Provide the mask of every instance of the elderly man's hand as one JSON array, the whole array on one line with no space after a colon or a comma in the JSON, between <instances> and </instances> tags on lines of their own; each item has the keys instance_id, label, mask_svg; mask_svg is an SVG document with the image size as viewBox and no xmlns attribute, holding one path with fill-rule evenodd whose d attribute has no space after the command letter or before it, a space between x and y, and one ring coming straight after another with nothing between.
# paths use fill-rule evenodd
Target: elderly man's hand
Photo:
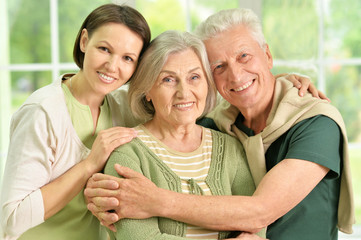
<instances>
[{"instance_id":1,"label":"elderly man's hand","mask_svg":"<svg viewBox=\"0 0 361 240\"><path fill-rule=\"evenodd\" d=\"M96 174L89 180L84 193L88 201L88 208L99 220L101 224L109 228L110 230L115 231L114 223L123 218L145 219L157 215L157 213L153 211L161 204L159 200L161 191L156 185L143 175L128 168L115 164L115 170L124 178L118 178L102 174Z\"/></svg>"},{"instance_id":2,"label":"elderly man's hand","mask_svg":"<svg viewBox=\"0 0 361 240\"><path fill-rule=\"evenodd\" d=\"M318 90L317 89L313 83L311 82L310 78L305 76L294 74L279 74L274 77L276 78L280 77L284 77L288 80L293 83L295 87L299 89L299 96L305 96L303 95L307 93L307 91L311 93L313 96L314 97L322 99L324 99L330 102L330 100L325 94Z\"/></svg>"}]
</instances>

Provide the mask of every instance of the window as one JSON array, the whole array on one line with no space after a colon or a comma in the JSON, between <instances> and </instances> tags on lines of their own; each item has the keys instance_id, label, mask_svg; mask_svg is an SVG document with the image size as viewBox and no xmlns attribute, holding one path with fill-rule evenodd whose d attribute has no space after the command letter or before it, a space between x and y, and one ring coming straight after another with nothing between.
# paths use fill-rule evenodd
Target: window
<instances>
[{"instance_id":1,"label":"window","mask_svg":"<svg viewBox=\"0 0 361 240\"><path fill-rule=\"evenodd\" d=\"M98 5L110 2L121 3L125 2L136 8L143 14L150 24L153 38L163 31L169 29L194 30L195 26L212 13L222 9L240 7L252 7L260 15L263 22L265 36L274 58L274 73L289 72L297 72L310 76L319 89L325 92L342 114L346 124L349 138L352 169L355 187L361 182L361 143L361 63L361 23L359 19L361 12L361 0L348 0L347 4L342 0L202 0L130 0L126 1L108 0L81 1L67 0L0 0L0 53L0 177L4 168L8 143L10 117L13 113L33 91L50 83L64 72L77 71L77 67L72 61L72 48L78 29L86 15ZM361 191L355 188L355 195L357 211L357 221L361 222Z\"/></svg>"}]
</instances>

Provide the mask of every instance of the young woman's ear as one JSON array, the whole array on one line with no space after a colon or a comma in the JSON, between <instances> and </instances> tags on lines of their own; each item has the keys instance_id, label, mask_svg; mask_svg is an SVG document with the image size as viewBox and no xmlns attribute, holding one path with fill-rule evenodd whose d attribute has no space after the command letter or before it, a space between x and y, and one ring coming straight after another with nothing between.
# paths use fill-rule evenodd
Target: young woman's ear
<instances>
[{"instance_id":1,"label":"young woman's ear","mask_svg":"<svg viewBox=\"0 0 361 240\"><path fill-rule=\"evenodd\" d=\"M88 44L89 38L87 29L84 28L82 31L81 35L80 44L80 48L83 53L85 52L87 44Z\"/></svg>"}]
</instances>

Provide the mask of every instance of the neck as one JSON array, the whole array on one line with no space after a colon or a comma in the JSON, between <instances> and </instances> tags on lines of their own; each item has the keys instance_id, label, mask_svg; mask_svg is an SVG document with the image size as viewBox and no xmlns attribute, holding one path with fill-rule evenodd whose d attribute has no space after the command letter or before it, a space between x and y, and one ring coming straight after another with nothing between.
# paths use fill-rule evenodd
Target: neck
<instances>
[{"instance_id":1,"label":"neck","mask_svg":"<svg viewBox=\"0 0 361 240\"><path fill-rule=\"evenodd\" d=\"M89 106L92 111L98 111L99 107L100 107L104 100L105 95L98 95L94 93L86 82L86 81L81 71L80 71L69 79L66 84L74 97L78 100L81 104Z\"/></svg>"},{"instance_id":2,"label":"neck","mask_svg":"<svg viewBox=\"0 0 361 240\"><path fill-rule=\"evenodd\" d=\"M266 102L266 104L257 106L257 108L241 109L240 110L240 111L244 117L244 119L243 124L247 127L251 129L257 134L263 131L263 130L266 126L267 120L269 115L272 108L272 96L269 101Z\"/></svg>"},{"instance_id":3,"label":"neck","mask_svg":"<svg viewBox=\"0 0 361 240\"><path fill-rule=\"evenodd\" d=\"M161 121L155 118L154 118L143 125L158 139L166 145L172 149L182 152L189 152L193 151L199 147L201 143L202 139L202 127L201 127L195 123L194 124L180 125L170 124L169 122Z\"/></svg>"}]
</instances>

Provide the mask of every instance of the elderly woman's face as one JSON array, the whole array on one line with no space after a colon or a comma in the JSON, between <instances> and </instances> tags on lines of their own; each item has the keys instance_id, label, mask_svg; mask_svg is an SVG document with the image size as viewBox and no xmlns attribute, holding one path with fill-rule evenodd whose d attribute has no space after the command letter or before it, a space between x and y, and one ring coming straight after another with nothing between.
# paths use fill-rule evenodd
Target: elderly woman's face
<instances>
[{"instance_id":1,"label":"elderly woman's face","mask_svg":"<svg viewBox=\"0 0 361 240\"><path fill-rule=\"evenodd\" d=\"M146 96L147 100L151 100L155 109L154 119L170 122L172 124L189 124L195 123L196 119L203 113L205 106L208 90L208 85L202 64L198 57L193 50L189 49L178 53L171 54L162 69L155 83Z\"/></svg>"}]
</instances>

